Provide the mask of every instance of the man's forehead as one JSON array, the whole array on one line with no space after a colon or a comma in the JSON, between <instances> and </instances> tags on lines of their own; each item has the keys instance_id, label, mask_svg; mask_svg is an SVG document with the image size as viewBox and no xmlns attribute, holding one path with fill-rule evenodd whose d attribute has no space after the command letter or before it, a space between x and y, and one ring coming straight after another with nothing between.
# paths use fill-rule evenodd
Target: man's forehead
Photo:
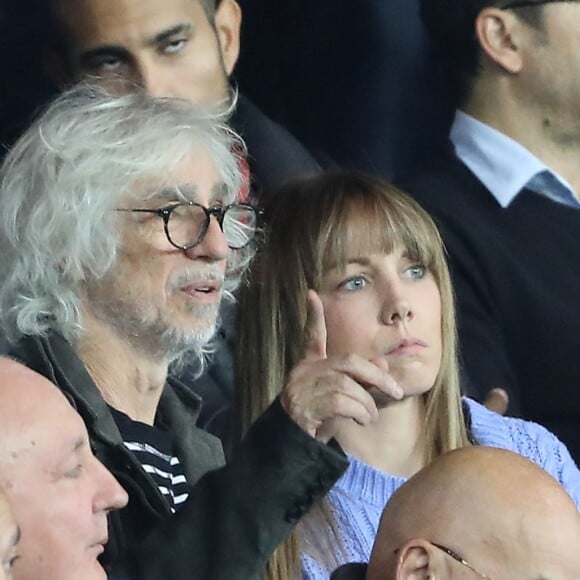
<instances>
[{"instance_id":1,"label":"man's forehead","mask_svg":"<svg viewBox=\"0 0 580 580\"><path fill-rule=\"evenodd\" d=\"M198 0L53 0L57 15L77 43L83 46L97 44L122 44L131 40L138 41L152 40L160 33L176 26L193 22L198 18L207 16Z\"/></svg>"},{"instance_id":2,"label":"man's forehead","mask_svg":"<svg viewBox=\"0 0 580 580\"><path fill-rule=\"evenodd\" d=\"M233 196L224 182L218 182L209 188L201 188L197 183L187 182L188 183L171 184L161 183L147 189L137 189L136 195L131 195L130 203L142 202L146 206L157 207L160 203L183 202L189 202L200 203L203 205L208 204L230 202L234 196Z\"/></svg>"},{"instance_id":3,"label":"man's forehead","mask_svg":"<svg viewBox=\"0 0 580 580\"><path fill-rule=\"evenodd\" d=\"M225 175L219 173L213 155L203 146L196 144L188 155L172 169L161 175L144 176L136 182L128 189L127 202L173 201L190 201L200 203L204 205L214 202L234 202L237 192L230 191L230 187L224 182Z\"/></svg>"}]
</instances>

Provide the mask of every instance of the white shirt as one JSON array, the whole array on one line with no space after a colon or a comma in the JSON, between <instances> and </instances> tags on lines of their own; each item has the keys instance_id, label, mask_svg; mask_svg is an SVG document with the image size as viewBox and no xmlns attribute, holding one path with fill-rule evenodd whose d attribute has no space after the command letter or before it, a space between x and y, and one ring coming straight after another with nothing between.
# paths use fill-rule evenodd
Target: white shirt
<instances>
[{"instance_id":1,"label":"white shirt","mask_svg":"<svg viewBox=\"0 0 580 580\"><path fill-rule=\"evenodd\" d=\"M461 111L457 111L451 129L450 138L454 145L456 154L487 188L503 208L507 208L524 187L547 197L558 203L580 209L580 202L577 198L571 185L562 177L548 167L523 146L504 134Z\"/></svg>"}]
</instances>

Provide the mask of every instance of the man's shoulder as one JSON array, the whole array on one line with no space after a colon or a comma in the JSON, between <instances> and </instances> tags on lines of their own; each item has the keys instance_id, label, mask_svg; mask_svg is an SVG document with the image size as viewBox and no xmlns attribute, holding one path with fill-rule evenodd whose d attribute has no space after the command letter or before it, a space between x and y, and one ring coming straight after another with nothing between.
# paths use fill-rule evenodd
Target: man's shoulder
<instances>
[{"instance_id":1,"label":"man's shoulder","mask_svg":"<svg viewBox=\"0 0 580 580\"><path fill-rule=\"evenodd\" d=\"M399 186L419 200L435 201L445 197L450 190L454 194L460 191L470 192L476 187L484 187L478 179L456 155L450 142L446 148L417 167L399 181Z\"/></svg>"},{"instance_id":2,"label":"man's shoulder","mask_svg":"<svg viewBox=\"0 0 580 580\"><path fill-rule=\"evenodd\" d=\"M290 179L306 175L316 174L321 171L320 165L313 155L286 129L263 113L257 106L241 94L230 122L234 129L240 133L247 146L251 171L259 186L264 189L270 189L278 186Z\"/></svg>"},{"instance_id":3,"label":"man's shoulder","mask_svg":"<svg viewBox=\"0 0 580 580\"><path fill-rule=\"evenodd\" d=\"M23 336L15 343L9 346L6 355L19 361L33 370L41 374L61 388L65 387L64 383L77 383L80 376L84 380L89 377L85 367L77 356L69 342L60 334L51 332L45 335L29 335Z\"/></svg>"},{"instance_id":4,"label":"man's shoulder","mask_svg":"<svg viewBox=\"0 0 580 580\"><path fill-rule=\"evenodd\" d=\"M42 375L58 387L83 419L89 433L93 446L96 438L107 444L115 444L120 442L120 436L105 402L88 371L69 342L61 335L55 332L51 332L45 335L31 335L22 337L18 342L10 347L8 355Z\"/></svg>"},{"instance_id":5,"label":"man's shoulder","mask_svg":"<svg viewBox=\"0 0 580 580\"><path fill-rule=\"evenodd\" d=\"M478 178L455 154L450 143L448 148L437 156L430 159L398 182L399 187L409 194L417 201L434 217L440 227L449 226L453 224L462 225L467 225L466 218L489 220L495 220L501 208L493 196L487 188Z\"/></svg>"}]
</instances>

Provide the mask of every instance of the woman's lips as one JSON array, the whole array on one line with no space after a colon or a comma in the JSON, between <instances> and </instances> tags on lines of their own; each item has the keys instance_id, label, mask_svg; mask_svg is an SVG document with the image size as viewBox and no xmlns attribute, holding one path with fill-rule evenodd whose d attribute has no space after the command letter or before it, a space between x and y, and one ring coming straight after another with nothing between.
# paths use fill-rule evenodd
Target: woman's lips
<instances>
[{"instance_id":1,"label":"woman's lips","mask_svg":"<svg viewBox=\"0 0 580 580\"><path fill-rule=\"evenodd\" d=\"M387 356L406 356L415 355L420 353L427 347L426 343L418 339L412 338L407 338L398 342L391 347L387 352Z\"/></svg>"}]
</instances>

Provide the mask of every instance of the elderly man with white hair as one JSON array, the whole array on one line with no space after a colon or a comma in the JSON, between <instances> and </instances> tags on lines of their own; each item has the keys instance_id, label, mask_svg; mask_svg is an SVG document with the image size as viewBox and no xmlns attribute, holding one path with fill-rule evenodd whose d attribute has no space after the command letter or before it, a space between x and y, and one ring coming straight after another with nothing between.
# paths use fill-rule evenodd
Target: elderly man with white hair
<instances>
[{"instance_id":1,"label":"elderly man with white hair","mask_svg":"<svg viewBox=\"0 0 580 580\"><path fill-rule=\"evenodd\" d=\"M184 358L200 360L216 330L221 299L230 296L251 256L259 223L259 209L236 200L242 179L237 153L244 146L219 118L181 102L155 99L139 93L114 98L98 89L79 88L63 95L31 126L8 155L0 173L0 253L0 323L12 345L12 355L50 379L66 394L85 421L94 452L129 493L129 506L110 515L109 540L103 560L109 574L123 570L141 579L259 578L270 554L315 500L323 495L346 468L346 457L331 439L340 420L373 421L378 411L364 387L375 386L390 394L393 386L388 374L375 366L349 360L323 361L313 370L307 355L290 376L281 396L255 424L226 468L220 441L194 426L202 403L190 390L168 376L169 365ZM330 369L339 379L332 393L316 390L317 379Z\"/></svg>"}]
</instances>

